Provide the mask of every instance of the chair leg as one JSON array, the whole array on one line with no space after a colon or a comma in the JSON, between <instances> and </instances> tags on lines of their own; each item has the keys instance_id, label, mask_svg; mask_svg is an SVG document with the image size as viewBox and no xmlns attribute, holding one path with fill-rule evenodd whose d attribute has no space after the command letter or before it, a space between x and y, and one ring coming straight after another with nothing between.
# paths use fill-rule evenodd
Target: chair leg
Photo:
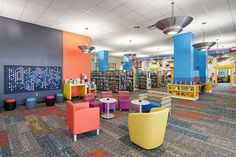
<instances>
[{"instance_id":1,"label":"chair leg","mask_svg":"<svg viewBox=\"0 0 236 157\"><path fill-rule=\"evenodd\" d=\"M73 138L74 142L78 141L77 140L77 135L74 135Z\"/></svg>"},{"instance_id":2,"label":"chair leg","mask_svg":"<svg viewBox=\"0 0 236 157\"><path fill-rule=\"evenodd\" d=\"M97 135L99 135L99 129L97 129Z\"/></svg>"}]
</instances>

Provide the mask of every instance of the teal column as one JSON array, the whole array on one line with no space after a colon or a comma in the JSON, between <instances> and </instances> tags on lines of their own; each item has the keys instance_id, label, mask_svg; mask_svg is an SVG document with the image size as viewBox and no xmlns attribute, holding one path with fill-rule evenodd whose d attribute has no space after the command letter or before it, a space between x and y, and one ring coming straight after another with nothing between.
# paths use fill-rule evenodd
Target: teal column
<instances>
[{"instance_id":1,"label":"teal column","mask_svg":"<svg viewBox=\"0 0 236 157\"><path fill-rule=\"evenodd\" d=\"M104 50L105 51L98 51L98 70L101 71L108 70L109 66L108 68L108 51Z\"/></svg>"},{"instance_id":2,"label":"teal column","mask_svg":"<svg viewBox=\"0 0 236 157\"><path fill-rule=\"evenodd\" d=\"M198 49L194 48L194 70L199 72L199 75L201 83L206 83L208 79L208 69L207 64L208 66L208 60L207 51L199 51Z\"/></svg>"},{"instance_id":3,"label":"teal column","mask_svg":"<svg viewBox=\"0 0 236 157\"><path fill-rule=\"evenodd\" d=\"M174 38L174 83L177 82L190 82L194 80L194 53L192 45L193 45L193 37L194 37L193 33L189 32L190 33L186 33L175 35Z\"/></svg>"},{"instance_id":4,"label":"teal column","mask_svg":"<svg viewBox=\"0 0 236 157\"><path fill-rule=\"evenodd\" d=\"M123 70L128 70L126 71L132 70L132 59L130 59L126 56L123 56L123 60L122 58L123 62L127 62L123 65Z\"/></svg>"}]
</instances>

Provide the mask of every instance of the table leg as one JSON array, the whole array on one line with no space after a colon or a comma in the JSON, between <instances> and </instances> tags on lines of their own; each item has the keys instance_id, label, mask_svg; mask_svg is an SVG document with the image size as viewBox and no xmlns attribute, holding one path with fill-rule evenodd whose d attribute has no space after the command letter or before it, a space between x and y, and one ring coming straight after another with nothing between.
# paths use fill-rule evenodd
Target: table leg
<instances>
[{"instance_id":1,"label":"table leg","mask_svg":"<svg viewBox=\"0 0 236 157\"><path fill-rule=\"evenodd\" d=\"M140 105L139 108L139 112L142 113L142 105Z\"/></svg>"},{"instance_id":2,"label":"table leg","mask_svg":"<svg viewBox=\"0 0 236 157\"><path fill-rule=\"evenodd\" d=\"M109 107L109 103L106 103L107 107L107 112L100 116L103 118L108 119L114 118L114 114L111 114L109 110L110 110Z\"/></svg>"},{"instance_id":3,"label":"table leg","mask_svg":"<svg viewBox=\"0 0 236 157\"><path fill-rule=\"evenodd\" d=\"M109 103L107 103L107 116L109 116Z\"/></svg>"}]
</instances>

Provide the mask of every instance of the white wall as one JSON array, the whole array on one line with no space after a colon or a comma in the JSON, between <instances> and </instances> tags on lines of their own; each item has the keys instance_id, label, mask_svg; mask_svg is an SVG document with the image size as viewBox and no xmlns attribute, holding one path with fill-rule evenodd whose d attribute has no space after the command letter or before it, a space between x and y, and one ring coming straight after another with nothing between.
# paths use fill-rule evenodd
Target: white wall
<instances>
[{"instance_id":1,"label":"white wall","mask_svg":"<svg viewBox=\"0 0 236 157\"><path fill-rule=\"evenodd\" d=\"M119 70L121 68L119 67L123 65L121 63L122 57L117 57L109 56L108 58L108 62L111 63L115 63L116 65L116 70ZM97 70L96 67L97 67L95 63L94 62L95 56L93 53L90 58L91 58L90 62L91 66L90 65L91 69L92 70Z\"/></svg>"}]
</instances>

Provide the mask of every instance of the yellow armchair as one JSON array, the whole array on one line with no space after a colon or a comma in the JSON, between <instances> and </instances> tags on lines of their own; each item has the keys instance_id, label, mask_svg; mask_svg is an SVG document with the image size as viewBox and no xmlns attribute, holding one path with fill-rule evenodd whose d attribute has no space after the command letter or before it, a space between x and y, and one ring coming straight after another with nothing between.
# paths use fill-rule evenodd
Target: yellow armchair
<instances>
[{"instance_id":1,"label":"yellow armchair","mask_svg":"<svg viewBox=\"0 0 236 157\"><path fill-rule=\"evenodd\" d=\"M166 128L167 124L169 108L162 107L160 108L154 108L148 113L130 113L128 116L128 126L130 138L131 141L136 144L145 149L151 149L155 148L159 146L163 143Z\"/></svg>"}]
</instances>

